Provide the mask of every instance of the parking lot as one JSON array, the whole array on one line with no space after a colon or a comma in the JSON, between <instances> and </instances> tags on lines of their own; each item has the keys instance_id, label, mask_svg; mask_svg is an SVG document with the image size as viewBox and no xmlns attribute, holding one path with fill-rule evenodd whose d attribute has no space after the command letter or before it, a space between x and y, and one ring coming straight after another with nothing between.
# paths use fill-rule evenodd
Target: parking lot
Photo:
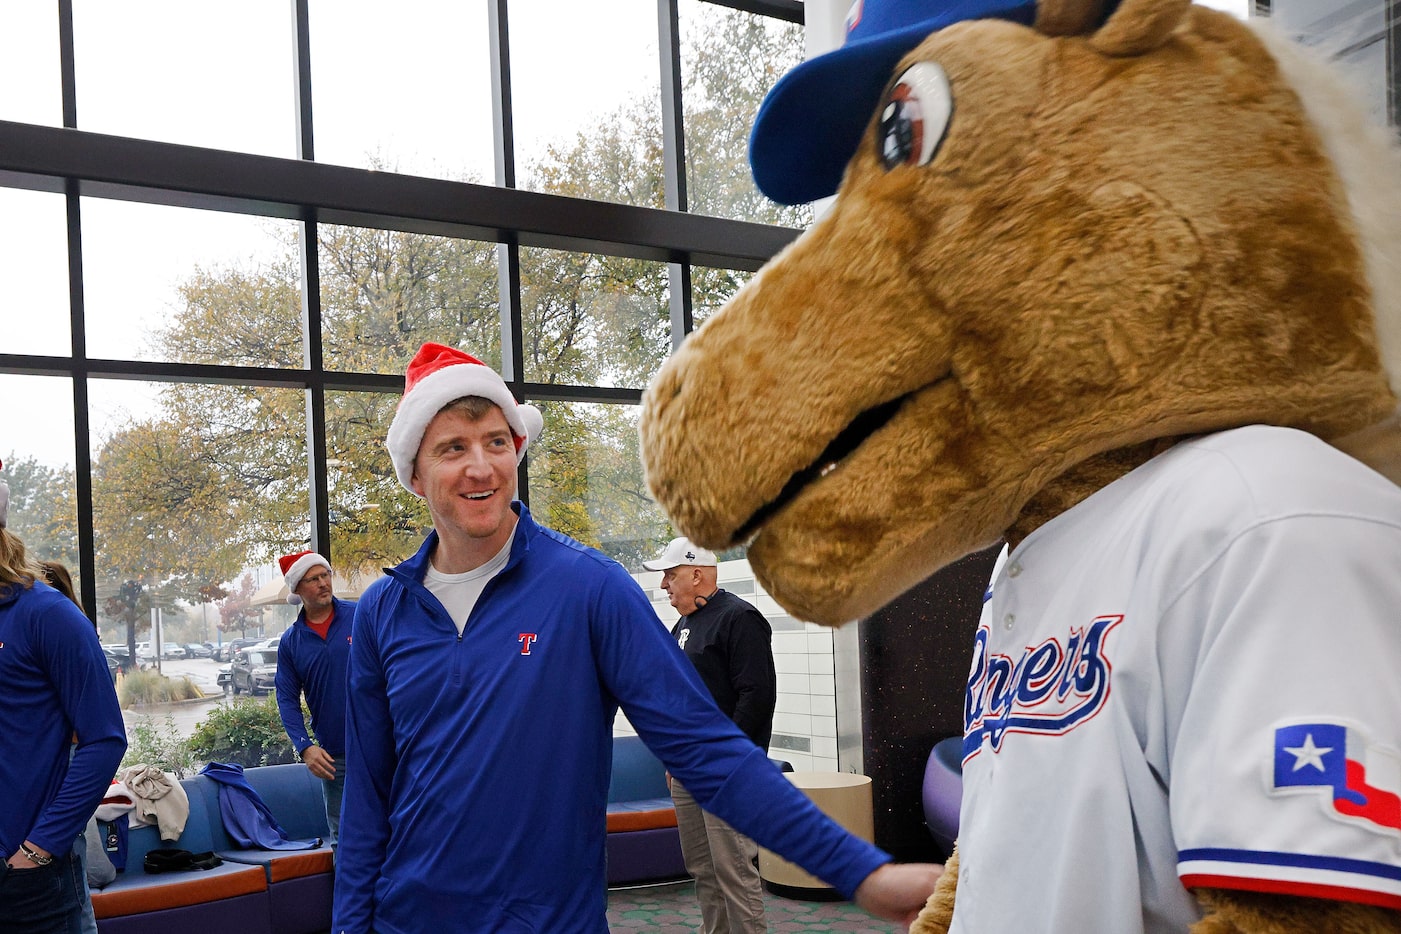
<instances>
[{"instance_id":1,"label":"parking lot","mask_svg":"<svg viewBox=\"0 0 1401 934\"><path fill-rule=\"evenodd\" d=\"M228 663L205 659L165 659L160 662L160 669L166 677L176 678L187 677L207 695L205 699L177 703L150 705L123 710L123 716L128 729L145 719L163 723L167 716L171 717L180 736L189 737L198 723L206 718L210 709L227 701L227 695L217 684L218 670Z\"/></svg>"}]
</instances>

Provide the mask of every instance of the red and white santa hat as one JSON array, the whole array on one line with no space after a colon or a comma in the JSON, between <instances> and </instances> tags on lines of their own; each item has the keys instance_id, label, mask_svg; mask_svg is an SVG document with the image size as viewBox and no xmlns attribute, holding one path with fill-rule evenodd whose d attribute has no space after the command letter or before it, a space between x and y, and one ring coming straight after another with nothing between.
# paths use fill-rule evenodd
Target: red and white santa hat
<instances>
[{"instance_id":1,"label":"red and white santa hat","mask_svg":"<svg viewBox=\"0 0 1401 934\"><path fill-rule=\"evenodd\" d=\"M529 446L539 435L543 426L543 416L534 406L517 403L501 376L481 361L455 348L430 342L422 345L407 368L404 394L388 432L386 443L398 478L403 486L413 492L411 482L416 455L428 424L445 405L463 396L475 396L487 399L500 407L513 434L518 464Z\"/></svg>"},{"instance_id":2,"label":"red and white santa hat","mask_svg":"<svg viewBox=\"0 0 1401 934\"><path fill-rule=\"evenodd\" d=\"M312 551L304 551L283 556L278 560L289 592L286 599L289 604L296 605L302 603L301 598L294 592L305 574L313 567L325 567L328 571L332 569L326 558Z\"/></svg>"},{"instance_id":3,"label":"red and white santa hat","mask_svg":"<svg viewBox=\"0 0 1401 934\"><path fill-rule=\"evenodd\" d=\"M6 527L6 517L9 501L9 489L7 483L2 479L0 479L0 528ZM3 462L0 462L0 469L3 469Z\"/></svg>"}]
</instances>

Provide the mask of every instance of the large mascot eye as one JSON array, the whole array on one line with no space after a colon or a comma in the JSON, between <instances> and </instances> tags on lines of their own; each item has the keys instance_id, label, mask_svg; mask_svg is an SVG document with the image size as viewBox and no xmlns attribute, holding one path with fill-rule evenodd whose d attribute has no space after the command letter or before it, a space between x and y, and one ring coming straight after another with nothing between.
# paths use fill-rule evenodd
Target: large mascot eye
<instances>
[{"instance_id":1,"label":"large mascot eye","mask_svg":"<svg viewBox=\"0 0 1401 934\"><path fill-rule=\"evenodd\" d=\"M946 131L952 109L952 95L947 78L941 66L931 62L921 62L912 66L901 75L888 94L881 114L878 138L881 160L888 170L902 165L915 166L924 165L931 160Z\"/></svg>"}]
</instances>

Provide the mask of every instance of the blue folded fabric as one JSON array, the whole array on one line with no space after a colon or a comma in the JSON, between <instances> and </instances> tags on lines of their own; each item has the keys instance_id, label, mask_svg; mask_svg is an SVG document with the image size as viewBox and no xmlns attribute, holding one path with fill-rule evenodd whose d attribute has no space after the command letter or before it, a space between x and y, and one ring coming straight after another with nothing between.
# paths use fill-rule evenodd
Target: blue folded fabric
<instances>
[{"instance_id":1,"label":"blue folded fabric","mask_svg":"<svg viewBox=\"0 0 1401 934\"><path fill-rule=\"evenodd\" d=\"M241 765L210 762L199 772L218 783L220 813L226 832L239 847L275 850L291 850L312 849L321 846L321 839L299 840L290 839L256 791L248 784Z\"/></svg>"}]
</instances>

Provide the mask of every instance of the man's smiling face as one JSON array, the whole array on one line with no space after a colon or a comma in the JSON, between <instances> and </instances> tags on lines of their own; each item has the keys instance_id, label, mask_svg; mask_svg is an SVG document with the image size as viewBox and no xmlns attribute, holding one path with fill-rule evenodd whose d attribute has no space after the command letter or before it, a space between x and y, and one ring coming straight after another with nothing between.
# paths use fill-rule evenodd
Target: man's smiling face
<instances>
[{"instance_id":1,"label":"man's smiling face","mask_svg":"<svg viewBox=\"0 0 1401 934\"><path fill-rule=\"evenodd\" d=\"M414 465L413 488L426 499L436 529L444 540L455 542L488 558L505 545L515 525L515 514L511 507L516 487L516 451L510 427L500 409L494 405L478 419L459 408L446 408L436 414L425 430Z\"/></svg>"}]
</instances>

